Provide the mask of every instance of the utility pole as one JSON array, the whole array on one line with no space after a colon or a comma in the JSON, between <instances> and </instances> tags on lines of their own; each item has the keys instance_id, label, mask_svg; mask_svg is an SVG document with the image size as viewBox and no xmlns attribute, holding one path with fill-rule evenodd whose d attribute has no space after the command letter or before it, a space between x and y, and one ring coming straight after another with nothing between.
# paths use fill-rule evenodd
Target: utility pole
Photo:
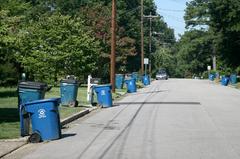
<instances>
[{"instance_id":1,"label":"utility pole","mask_svg":"<svg viewBox=\"0 0 240 159\"><path fill-rule=\"evenodd\" d=\"M149 28L150 26L149 31L149 54L150 52L149 59L149 73L151 76L151 66L152 62L151 59L152 47L152 43L151 45L152 41L152 18L148 19L150 20L150 24ZM150 11L150 16L152 16L151 12Z\"/></svg>"},{"instance_id":2,"label":"utility pole","mask_svg":"<svg viewBox=\"0 0 240 159\"><path fill-rule=\"evenodd\" d=\"M112 0L112 14L111 25L112 23L111 28L111 62L110 79L112 87L112 92L115 92L115 62L116 58L115 60L116 44L116 0Z\"/></svg>"},{"instance_id":3,"label":"utility pole","mask_svg":"<svg viewBox=\"0 0 240 159\"><path fill-rule=\"evenodd\" d=\"M213 54L212 58L213 66L213 70L216 71L217 70L216 66L217 68L216 63L216 48L217 47L213 46Z\"/></svg>"},{"instance_id":4,"label":"utility pole","mask_svg":"<svg viewBox=\"0 0 240 159\"><path fill-rule=\"evenodd\" d=\"M159 17L160 16L156 16L152 15L151 11L150 14L151 15L145 16L144 17L149 19L149 55L150 53L149 58L149 75L151 72L151 59L150 59L152 52L152 19L155 18Z\"/></svg>"},{"instance_id":5,"label":"utility pole","mask_svg":"<svg viewBox=\"0 0 240 159\"><path fill-rule=\"evenodd\" d=\"M141 74L144 74L144 38L143 23L143 0L141 0Z\"/></svg>"}]
</instances>

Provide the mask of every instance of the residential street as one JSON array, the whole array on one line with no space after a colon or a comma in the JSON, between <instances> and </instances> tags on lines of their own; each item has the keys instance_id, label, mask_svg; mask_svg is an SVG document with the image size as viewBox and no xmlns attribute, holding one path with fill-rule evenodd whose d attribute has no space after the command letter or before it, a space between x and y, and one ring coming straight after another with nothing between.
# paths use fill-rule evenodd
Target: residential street
<instances>
[{"instance_id":1,"label":"residential street","mask_svg":"<svg viewBox=\"0 0 240 159\"><path fill-rule=\"evenodd\" d=\"M29 144L18 151L9 155L4 158L43 159L110 159L240 159L240 91L236 89L219 85L206 80L169 79L169 80L152 81L151 85L138 91L137 93L129 94L121 100L116 102L112 108L102 109L74 122L68 130L63 132L63 138L55 141L38 144Z\"/></svg>"}]
</instances>

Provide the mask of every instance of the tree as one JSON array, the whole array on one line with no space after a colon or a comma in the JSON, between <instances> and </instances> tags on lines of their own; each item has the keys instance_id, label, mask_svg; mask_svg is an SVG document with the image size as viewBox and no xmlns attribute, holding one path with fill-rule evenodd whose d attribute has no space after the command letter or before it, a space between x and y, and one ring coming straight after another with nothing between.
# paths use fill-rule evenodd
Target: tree
<instances>
[{"instance_id":1,"label":"tree","mask_svg":"<svg viewBox=\"0 0 240 159\"><path fill-rule=\"evenodd\" d=\"M164 46L165 47L161 47L154 53L153 58L154 56L154 65L155 71L156 73L159 69L163 68L166 69L168 73L170 76L174 75L174 65L176 60L173 55L172 52L173 51L169 48Z\"/></svg>"},{"instance_id":2,"label":"tree","mask_svg":"<svg viewBox=\"0 0 240 159\"><path fill-rule=\"evenodd\" d=\"M208 32L196 30L191 30L193 31L185 32L185 33L177 44L176 47L178 51L177 54L177 62L176 73L178 77L192 77L195 73L195 75L199 75L206 70L207 66L210 65L211 61L211 53L208 51L212 49L211 48L212 42L208 35Z\"/></svg>"},{"instance_id":3,"label":"tree","mask_svg":"<svg viewBox=\"0 0 240 159\"><path fill-rule=\"evenodd\" d=\"M240 56L238 52L240 45L240 17L238 16L240 13L240 1L236 0L222 0L224 1L211 0L211 2L209 5L209 11L211 18L210 17L211 22L210 26L214 29L214 31L220 38L218 45L218 51L221 52L221 60L229 66L233 68L237 68L240 64L239 60Z\"/></svg>"},{"instance_id":4,"label":"tree","mask_svg":"<svg viewBox=\"0 0 240 159\"><path fill-rule=\"evenodd\" d=\"M19 40L18 46L21 50L16 54L17 58L27 72L36 80L52 82L57 80L60 77L62 77L68 74L73 74L79 77L85 76L96 69L99 56L99 43L95 38L91 36L91 32L86 29L81 19L76 17L77 18L72 18L69 16L64 16L58 13L51 14L53 15L45 14L44 16L40 17L38 21L34 22L25 28L19 36L20 42Z\"/></svg>"},{"instance_id":5,"label":"tree","mask_svg":"<svg viewBox=\"0 0 240 159\"><path fill-rule=\"evenodd\" d=\"M24 3L20 1L17 0L7 1L0 0L0 64L1 62L0 71L0 85L12 84L16 84L19 74L20 69L16 59L15 60L14 54L17 50L18 49L15 44L18 39L17 40L16 34L20 33L21 27L22 22L25 18L24 14L26 10L30 7L28 3Z\"/></svg>"},{"instance_id":6,"label":"tree","mask_svg":"<svg viewBox=\"0 0 240 159\"><path fill-rule=\"evenodd\" d=\"M1 37L0 42L1 57L1 62L8 58L11 64L8 68L16 68L17 73L27 72L33 80L55 81L60 77L66 74L74 74L78 76L85 75L89 73L102 78L106 83L109 76L110 33L111 7L111 0L104 0L100 2L99 0L73 0L69 1L59 0L14 0L10 1L0 0L0 16L1 20L0 33ZM117 3L117 48L116 52L117 58L117 72L127 72L138 71L140 67L140 2L137 0L119 0ZM166 32L163 37L171 40L174 35L172 30L164 23L162 19L158 19L153 27L156 32L161 31ZM145 14L149 14L150 10L154 15L156 12L156 7L153 0L147 0L145 3ZM154 52L157 48L157 43L154 38L152 46ZM148 23L145 23L145 32L148 36ZM146 56L148 56L147 48L148 44L148 39L145 43L146 49ZM13 77L17 80L19 78Z\"/></svg>"},{"instance_id":7,"label":"tree","mask_svg":"<svg viewBox=\"0 0 240 159\"><path fill-rule=\"evenodd\" d=\"M237 0L225 0L221 1L217 0L193 0L187 4L186 15L185 13L186 26L187 28L199 30L201 28L208 32L208 39L212 39L212 45L211 52L217 53L219 67L218 68L219 70L221 66L236 68L240 65L239 60L240 56L238 53L238 49L240 45L240 20L239 16L240 10L240 2Z\"/></svg>"}]
</instances>

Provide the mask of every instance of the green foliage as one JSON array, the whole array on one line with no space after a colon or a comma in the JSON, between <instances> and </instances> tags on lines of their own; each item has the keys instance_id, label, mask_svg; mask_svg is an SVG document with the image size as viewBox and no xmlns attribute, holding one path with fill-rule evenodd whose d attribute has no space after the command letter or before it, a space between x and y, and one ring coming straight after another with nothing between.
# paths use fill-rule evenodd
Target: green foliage
<instances>
[{"instance_id":1,"label":"green foliage","mask_svg":"<svg viewBox=\"0 0 240 159\"><path fill-rule=\"evenodd\" d=\"M238 67L237 67L235 71L237 75L240 75L240 66Z\"/></svg>"},{"instance_id":2,"label":"green foliage","mask_svg":"<svg viewBox=\"0 0 240 159\"><path fill-rule=\"evenodd\" d=\"M240 58L240 54L238 52L240 45L240 17L238 16L240 13L240 1L236 0L226 0L222 1L212 0L209 6L209 10L211 17L211 25L210 25L219 36L221 36L218 47L219 47L219 51L221 51L221 60L225 63L230 67L237 68L240 64L240 63L238 59Z\"/></svg>"},{"instance_id":3,"label":"green foliage","mask_svg":"<svg viewBox=\"0 0 240 159\"><path fill-rule=\"evenodd\" d=\"M111 0L105 0L101 1L95 0L73 0L69 1L59 0L12 0L10 1L0 0L0 56L1 68L6 67L4 78L15 73L13 77L14 81L18 80L19 75L23 72L27 73L27 78L31 80L45 81L49 83L53 83L67 74L73 74L81 78L85 78L87 74L99 77L108 82L111 45ZM140 70L140 51L141 53L140 44L140 2L137 0L119 0L117 3L117 28L116 71L121 73L136 71ZM162 19L158 18L153 21L152 30L156 32L160 32L164 33L160 41L157 36L152 38L152 53L159 49L160 43L167 42L172 44L175 42L173 30L169 28ZM156 15L156 7L153 0L148 0L144 2L144 14L148 14L151 12ZM145 37L145 57L151 57L148 46L150 40ZM144 22L144 29L145 35L149 35L149 22L146 18Z\"/></svg>"},{"instance_id":4,"label":"green foliage","mask_svg":"<svg viewBox=\"0 0 240 159\"><path fill-rule=\"evenodd\" d=\"M73 74L79 77L86 75L90 72L95 70L96 68L99 55L99 43L91 36L91 32L87 31L84 26L82 20L79 18L72 18L69 16L64 16L58 13L55 14L42 16L38 21L33 23L26 27L22 34L18 35L21 40L18 41L19 49L20 47L21 51L15 55L19 61L27 72L33 76L35 80L54 82L59 78L67 74Z\"/></svg>"},{"instance_id":5,"label":"green foliage","mask_svg":"<svg viewBox=\"0 0 240 159\"><path fill-rule=\"evenodd\" d=\"M236 0L221 0L223 1L215 0L193 0L187 3L187 7L185 15L186 27L192 30L198 30L206 32L209 40L209 45L212 47L208 47L209 51L209 57L214 52L217 56L217 65L218 69L224 72L224 74L229 74L230 71L226 71L228 68L235 69L240 66L239 58L240 58L239 50L240 44L240 19L238 15L240 14L240 1ZM206 38L206 34L203 34L196 38L200 39ZM196 51L200 51L199 49L196 48ZM203 60L198 60L203 62Z\"/></svg>"},{"instance_id":6,"label":"green foliage","mask_svg":"<svg viewBox=\"0 0 240 159\"><path fill-rule=\"evenodd\" d=\"M195 74L200 74L206 70L207 66L211 64L211 44L212 42L210 37L209 39L209 33L204 31L192 30L193 31L185 32L185 33L177 44L176 47L178 51L177 52L177 62L176 75L179 77L183 77L187 76L190 77Z\"/></svg>"},{"instance_id":7,"label":"green foliage","mask_svg":"<svg viewBox=\"0 0 240 159\"><path fill-rule=\"evenodd\" d=\"M201 75L202 78L204 79L208 79L209 72L208 71L204 71Z\"/></svg>"},{"instance_id":8,"label":"green foliage","mask_svg":"<svg viewBox=\"0 0 240 159\"><path fill-rule=\"evenodd\" d=\"M172 56L172 51L168 48L164 47L160 47L154 54L153 57L154 55L154 64L155 72L162 68L165 68L170 76L172 76L174 73L174 63L175 59L173 55Z\"/></svg>"},{"instance_id":9,"label":"green foliage","mask_svg":"<svg viewBox=\"0 0 240 159\"><path fill-rule=\"evenodd\" d=\"M5 64L0 65L0 86L15 85L17 84L16 75L18 74L16 68L12 65L14 64L9 63L5 63Z\"/></svg>"},{"instance_id":10,"label":"green foliage","mask_svg":"<svg viewBox=\"0 0 240 159\"><path fill-rule=\"evenodd\" d=\"M0 64L1 62L0 69L0 85L15 85L17 82L19 74L19 66L14 56L15 52L19 49L16 46L16 42L18 39L16 35L17 35L21 28L21 22L25 20L25 16L23 15L28 8L29 8L29 4L27 3L22 2L18 0L6 1L1 0L0 3Z\"/></svg>"}]
</instances>

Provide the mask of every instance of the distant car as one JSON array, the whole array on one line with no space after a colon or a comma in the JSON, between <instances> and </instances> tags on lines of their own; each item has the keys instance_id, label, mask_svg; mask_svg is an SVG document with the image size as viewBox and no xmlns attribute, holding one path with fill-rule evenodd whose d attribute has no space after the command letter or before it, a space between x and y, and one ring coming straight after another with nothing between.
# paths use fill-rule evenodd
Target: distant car
<instances>
[{"instance_id":1,"label":"distant car","mask_svg":"<svg viewBox=\"0 0 240 159\"><path fill-rule=\"evenodd\" d=\"M166 70L162 69L158 71L156 75L156 80L167 80L168 78L168 76Z\"/></svg>"}]
</instances>

